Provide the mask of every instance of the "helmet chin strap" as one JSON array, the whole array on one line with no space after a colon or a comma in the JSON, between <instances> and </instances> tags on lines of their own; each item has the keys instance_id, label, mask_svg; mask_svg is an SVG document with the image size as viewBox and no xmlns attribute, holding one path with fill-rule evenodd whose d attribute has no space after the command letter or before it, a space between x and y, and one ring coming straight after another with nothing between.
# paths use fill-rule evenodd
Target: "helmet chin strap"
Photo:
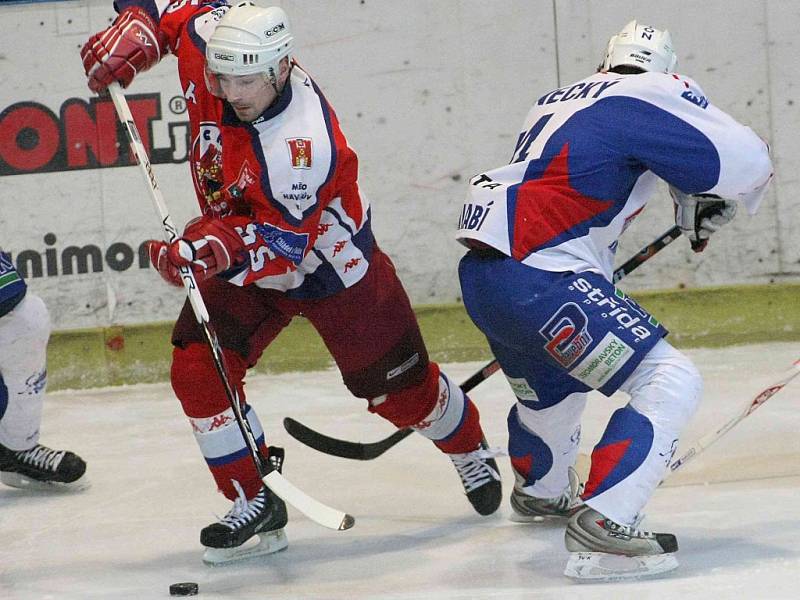
<instances>
[{"instance_id":1,"label":"helmet chin strap","mask_svg":"<svg viewBox=\"0 0 800 600\"><path fill-rule=\"evenodd\" d=\"M286 81L284 83L283 87L279 89L278 86L278 79L275 73L275 69L273 67L269 67L268 75L269 83L273 88L276 94L276 97L271 106L279 100L285 88L288 81L288 75L293 67L293 64L290 63Z\"/></svg>"},{"instance_id":2,"label":"helmet chin strap","mask_svg":"<svg viewBox=\"0 0 800 600\"><path fill-rule=\"evenodd\" d=\"M279 98L283 90L279 90L277 84L277 78L275 74L274 68L269 67L268 74L269 83L273 88L277 96Z\"/></svg>"}]
</instances>

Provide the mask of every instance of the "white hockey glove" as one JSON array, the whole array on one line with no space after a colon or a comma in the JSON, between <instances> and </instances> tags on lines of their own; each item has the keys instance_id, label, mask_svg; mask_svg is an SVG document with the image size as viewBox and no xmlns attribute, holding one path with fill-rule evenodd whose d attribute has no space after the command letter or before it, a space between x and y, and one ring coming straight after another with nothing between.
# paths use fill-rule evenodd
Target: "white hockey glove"
<instances>
[{"instance_id":1,"label":"white hockey glove","mask_svg":"<svg viewBox=\"0 0 800 600\"><path fill-rule=\"evenodd\" d=\"M669 190L675 205L675 221L683 234L689 238L694 252L702 252L706 247L710 236L724 225L732 221L736 213L737 205L735 200L722 199L714 196L688 195L670 185Z\"/></svg>"}]
</instances>

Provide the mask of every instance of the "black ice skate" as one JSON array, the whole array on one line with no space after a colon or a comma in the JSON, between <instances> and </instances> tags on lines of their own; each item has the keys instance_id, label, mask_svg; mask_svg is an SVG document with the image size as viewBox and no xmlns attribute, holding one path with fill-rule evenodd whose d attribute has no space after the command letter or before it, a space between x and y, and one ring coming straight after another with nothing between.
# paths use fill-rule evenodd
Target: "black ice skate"
<instances>
[{"instance_id":1,"label":"black ice skate","mask_svg":"<svg viewBox=\"0 0 800 600\"><path fill-rule=\"evenodd\" d=\"M85 481L79 482L86 469L86 463L78 456L72 452L61 450L54 450L37 443L33 448L22 451L15 451L0 445L0 482L12 487L27 489L49 490L66 489L75 490L82 489L88 486Z\"/></svg>"},{"instance_id":2,"label":"black ice skate","mask_svg":"<svg viewBox=\"0 0 800 600\"><path fill-rule=\"evenodd\" d=\"M263 486L253 499L247 499L241 486L236 480L232 482L238 494L230 511L217 522L205 527L201 532L201 543L207 547L202 560L207 564L216 565L281 551L289 545L283 528L288 521L286 504L269 489ZM285 454L283 448L271 446L268 450L269 459L272 466L281 473ZM246 544L255 536L259 538L257 543Z\"/></svg>"},{"instance_id":3,"label":"black ice skate","mask_svg":"<svg viewBox=\"0 0 800 600\"><path fill-rule=\"evenodd\" d=\"M524 484L523 477L514 471L516 482L510 498L511 506L513 510L510 520L517 522L540 522L550 518L569 518L575 510L581 488L575 469L569 468L569 485L560 496L549 498L543 498L535 497L525 493L522 488Z\"/></svg>"},{"instance_id":4,"label":"black ice skate","mask_svg":"<svg viewBox=\"0 0 800 600\"><path fill-rule=\"evenodd\" d=\"M276 552L285 549L289 543L283 529L287 522L287 511L285 503L266 487L262 487L255 497L248 500L238 482L233 483L239 495L230 511L217 522L205 527L201 532L201 543L207 548L202 559L206 564L215 565ZM259 540L256 545L245 543L257 536Z\"/></svg>"},{"instance_id":5,"label":"black ice skate","mask_svg":"<svg viewBox=\"0 0 800 600\"><path fill-rule=\"evenodd\" d=\"M577 579L600 580L616 580L631 579L663 573L674 569L679 565L674 555L678 548L675 536L667 533L654 533L640 530L633 526L620 525L585 505L570 518L565 535L566 548L571 554L564 574Z\"/></svg>"},{"instance_id":6,"label":"black ice skate","mask_svg":"<svg viewBox=\"0 0 800 600\"><path fill-rule=\"evenodd\" d=\"M487 442L484 438L479 447L472 452L460 454L448 454L454 465L460 477L468 499L477 512L482 515L490 515L498 509L502 499L500 476L494 457L498 453L489 449Z\"/></svg>"}]
</instances>

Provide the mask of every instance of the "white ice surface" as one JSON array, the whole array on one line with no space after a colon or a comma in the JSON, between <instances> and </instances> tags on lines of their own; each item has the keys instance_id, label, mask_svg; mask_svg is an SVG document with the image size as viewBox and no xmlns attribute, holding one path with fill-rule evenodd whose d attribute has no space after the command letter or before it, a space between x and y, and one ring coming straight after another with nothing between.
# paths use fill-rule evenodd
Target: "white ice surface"
<instances>
[{"instance_id":1,"label":"white ice surface","mask_svg":"<svg viewBox=\"0 0 800 600\"><path fill-rule=\"evenodd\" d=\"M662 579L614 584L577 584L562 576L566 553L560 524L512 524L507 499L512 479L506 458L501 462L505 500L498 514L484 519L471 511L450 461L419 436L412 436L378 459L367 463L329 457L301 446L284 432L280 419L289 415L325 433L358 441L374 441L392 432L392 426L365 411L363 402L348 395L335 371L252 377L247 387L248 397L261 416L271 443L287 447L285 475L297 486L356 517L356 527L344 533L325 530L290 508L289 548L283 553L215 569L202 565L199 529L227 511L229 504L215 489L180 409L167 384L52 393L46 403L42 443L77 450L87 461L92 487L83 493L52 495L0 488L0 599L167 599L170 582L197 581L201 599L417 599L658 598L798 598L800 575L800 377L659 489L647 508L646 528L678 535L680 569ZM798 344L775 344L689 352L705 376L705 399L683 440L688 443L735 414L755 394L782 374L800 354ZM490 443L506 444L505 420L511 396L504 378L498 373L474 391ZM600 434L609 415L625 398L592 395L585 418L583 446L589 450ZM465 380L480 363L444 365L457 380Z\"/></svg>"}]
</instances>

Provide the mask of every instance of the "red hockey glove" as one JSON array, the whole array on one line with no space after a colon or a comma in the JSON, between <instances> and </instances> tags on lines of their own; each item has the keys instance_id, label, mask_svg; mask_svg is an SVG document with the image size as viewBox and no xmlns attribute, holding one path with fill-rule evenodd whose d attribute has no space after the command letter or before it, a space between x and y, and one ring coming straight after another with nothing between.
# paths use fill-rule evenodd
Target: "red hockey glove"
<instances>
[{"instance_id":1,"label":"red hockey glove","mask_svg":"<svg viewBox=\"0 0 800 600\"><path fill-rule=\"evenodd\" d=\"M116 80L125 88L130 84L136 74L146 70L158 63L167 50L165 35L158 30L158 25L143 8L136 6L126 8L120 13L110 27L91 36L81 50L81 55L90 90L100 93Z\"/></svg>"},{"instance_id":2,"label":"red hockey glove","mask_svg":"<svg viewBox=\"0 0 800 600\"><path fill-rule=\"evenodd\" d=\"M163 280L173 286L182 287L182 279L178 267L174 265L169 261L168 254L169 244L159 240L147 240L146 243L151 264L156 269Z\"/></svg>"},{"instance_id":3,"label":"red hockey glove","mask_svg":"<svg viewBox=\"0 0 800 600\"><path fill-rule=\"evenodd\" d=\"M246 259L245 246L241 237L233 228L222 220L217 218L201 217L189 223L184 232L183 237L170 244L153 240L147 242L151 262L164 280L173 285L182 285L179 267L190 265L195 273L200 275L205 279L239 265Z\"/></svg>"}]
</instances>

